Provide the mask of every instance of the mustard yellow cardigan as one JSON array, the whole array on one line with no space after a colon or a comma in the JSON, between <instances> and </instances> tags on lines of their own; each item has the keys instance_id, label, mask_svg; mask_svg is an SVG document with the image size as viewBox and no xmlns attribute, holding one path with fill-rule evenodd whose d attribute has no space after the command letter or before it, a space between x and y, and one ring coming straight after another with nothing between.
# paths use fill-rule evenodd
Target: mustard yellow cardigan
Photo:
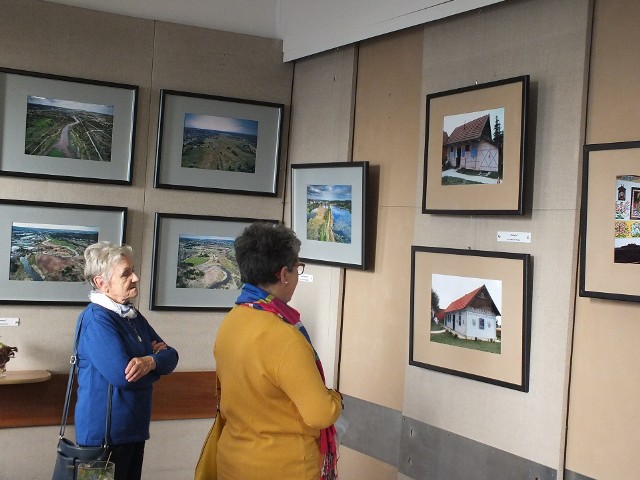
<instances>
[{"instance_id":1,"label":"mustard yellow cardigan","mask_svg":"<svg viewBox=\"0 0 640 480\"><path fill-rule=\"evenodd\" d=\"M312 347L299 331L272 313L237 305L225 317L217 334L214 347L217 374L221 389L220 410L226 421L218 446L218 480L261 480L266 479L319 480L321 460L318 442L320 430L333 424L341 414L341 397L337 392L326 388L317 368Z\"/></svg>"}]
</instances>

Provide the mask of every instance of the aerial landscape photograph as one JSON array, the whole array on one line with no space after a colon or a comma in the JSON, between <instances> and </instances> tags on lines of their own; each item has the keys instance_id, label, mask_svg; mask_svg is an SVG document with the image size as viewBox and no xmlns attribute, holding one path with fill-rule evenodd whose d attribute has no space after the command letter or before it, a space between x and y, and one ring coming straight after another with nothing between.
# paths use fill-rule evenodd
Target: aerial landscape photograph
<instances>
[{"instance_id":1,"label":"aerial landscape photograph","mask_svg":"<svg viewBox=\"0 0 640 480\"><path fill-rule=\"evenodd\" d=\"M307 239L326 242L332 242L350 244L352 232L352 185L307 185Z\"/></svg>"},{"instance_id":2,"label":"aerial landscape photograph","mask_svg":"<svg viewBox=\"0 0 640 480\"><path fill-rule=\"evenodd\" d=\"M27 96L27 103L25 146L25 154L52 157L107 162L111 162L114 113L114 106L102 105L33 96Z\"/></svg>"},{"instance_id":3,"label":"aerial landscape photograph","mask_svg":"<svg viewBox=\"0 0 640 480\"><path fill-rule=\"evenodd\" d=\"M9 275L9 280L26 281L83 282L84 252L89 245L98 241L99 229L95 227L43 224L13 223L11 234L11 249Z\"/></svg>"},{"instance_id":4,"label":"aerial landscape photograph","mask_svg":"<svg viewBox=\"0 0 640 480\"><path fill-rule=\"evenodd\" d=\"M237 289L241 288L240 274L235 257L234 238L217 237L213 236L179 235L176 288L227 289Z\"/></svg>"},{"instance_id":5,"label":"aerial landscape photograph","mask_svg":"<svg viewBox=\"0 0 640 480\"><path fill-rule=\"evenodd\" d=\"M258 138L258 122L251 120L185 113L181 167L245 173L255 173L256 157Z\"/></svg>"}]
</instances>

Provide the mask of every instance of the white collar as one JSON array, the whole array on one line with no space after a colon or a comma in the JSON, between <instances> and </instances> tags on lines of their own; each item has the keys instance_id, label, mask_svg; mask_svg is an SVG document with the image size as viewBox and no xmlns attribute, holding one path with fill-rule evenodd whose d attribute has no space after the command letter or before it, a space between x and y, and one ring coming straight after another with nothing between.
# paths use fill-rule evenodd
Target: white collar
<instances>
[{"instance_id":1,"label":"white collar","mask_svg":"<svg viewBox=\"0 0 640 480\"><path fill-rule=\"evenodd\" d=\"M103 293L95 290L90 292L89 297L90 301L116 313L123 318L133 319L137 317L137 311L131 304L121 304L116 302Z\"/></svg>"}]
</instances>

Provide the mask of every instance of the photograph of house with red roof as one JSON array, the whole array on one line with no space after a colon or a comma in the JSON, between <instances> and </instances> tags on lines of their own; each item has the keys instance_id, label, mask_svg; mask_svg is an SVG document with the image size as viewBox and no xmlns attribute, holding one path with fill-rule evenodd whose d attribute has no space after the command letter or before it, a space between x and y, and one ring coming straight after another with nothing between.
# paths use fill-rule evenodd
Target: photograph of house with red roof
<instances>
[{"instance_id":1,"label":"photograph of house with red roof","mask_svg":"<svg viewBox=\"0 0 640 480\"><path fill-rule=\"evenodd\" d=\"M447 275L433 274L432 279L431 312L432 316L431 323L430 341L460 347L500 354L501 350L501 320L502 282L498 280Z\"/></svg>"},{"instance_id":2,"label":"photograph of house with red roof","mask_svg":"<svg viewBox=\"0 0 640 480\"><path fill-rule=\"evenodd\" d=\"M443 122L443 150L442 185L485 184L498 184L502 182L503 175L502 168L502 153L504 137L504 107L495 109L445 116Z\"/></svg>"}]
</instances>

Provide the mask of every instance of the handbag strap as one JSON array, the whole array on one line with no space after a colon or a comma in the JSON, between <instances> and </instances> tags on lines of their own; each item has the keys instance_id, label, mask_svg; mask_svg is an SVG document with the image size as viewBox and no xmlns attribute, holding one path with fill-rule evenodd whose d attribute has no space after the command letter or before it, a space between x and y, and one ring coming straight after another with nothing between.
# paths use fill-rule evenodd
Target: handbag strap
<instances>
[{"instance_id":1,"label":"handbag strap","mask_svg":"<svg viewBox=\"0 0 640 480\"><path fill-rule=\"evenodd\" d=\"M71 394L77 367L77 362L78 346L81 329L82 319L82 314L77 323L72 354L70 358L70 369L66 392L65 400L61 422L59 437L61 440L64 435L67 422L71 398ZM112 402L113 386L110 382L108 389L108 393L106 419L106 424L104 446L110 445L111 412L112 408Z\"/></svg>"}]
</instances>

